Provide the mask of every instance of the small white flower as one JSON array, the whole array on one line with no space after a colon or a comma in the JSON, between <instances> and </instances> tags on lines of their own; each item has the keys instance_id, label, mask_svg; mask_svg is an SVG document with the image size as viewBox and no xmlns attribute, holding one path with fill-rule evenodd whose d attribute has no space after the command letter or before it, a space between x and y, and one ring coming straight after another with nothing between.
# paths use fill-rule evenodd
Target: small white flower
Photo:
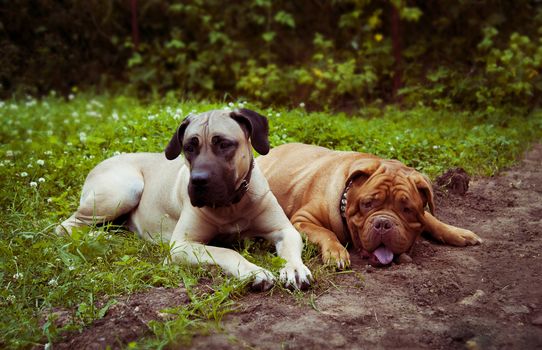
<instances>
[{"instance_id":1,"label":"small white flower","mask_svg":"<svg viewBox=\"0 0 542 350\"><path fill-rule=\"evenodd\" d=\"M0 108L3 108L5 106L5 102L4 101L0 101Z\"/></svg>"},{"instance_id":2,"label":"small white flower","mask_svg":"<svg viewBox=\"0 0 542 350\"><path fill-rule=\"evenodd\" d=\"M48 285L56 287L57 285L58 287L58 282L57 278L52 278L48 283Z\"/></svg>"},{"instance_id":3,"label":"small white flower","mask_svg":"<svg viewBox=\"0 0 542 350\"><path fill-rule=\"evenodd\" d=\"M76 111L75 111L71 113L71 116L74 117L74 118L79 116L79 113Z\"/></svg>"},{"instance_id":4,"label":"small white flower","mask_svg":"<svg viewBox=\"0 0 542 350\"><path fill-rule=\"evenodd\" d=\"M115 110L112 115L112 119L116 121L119 120L119 116L117 112Z\"/></svg>"},{"instance_id":5,"label":"small white flower","mask_svg":"<svg viewBox=\"0 0 542 350\"><path fill-rule=\"evenodd\" d=\"M45 164L44 160L40 159L39 158L36 162L38 165L43 166Z\"/></svg>"},{"instance_id":6,"label":"small white flower","mask_svg":"<svg viewBox=\"0 0 542 350\"><path fill-rule=\"evenodd\" d=\"M34 166L32 164L28 164L27 167L27 168L31 168Z\"/></svg>"},{"instance_id":7,"label":"small white flower","mask_svg":"<svg viewBox=\"0 0 542 350\"><path fill-rule=\"evenodd\" d=\"M52 198L48 198L47 201L47 203L52 203L53 201L53 199Z\"/></svg>"},{"instance_id":8,"label":"small white flower","mask_svg":"<svg viewBox=\"0 0 542 350\"><path fill-rule=\"evenodd\" d=\"M141 140L143 141L147 141L147 138L146 137L142 137Z\"/></svg>"},{"instance_id":9,"label":"small white flower","mask_svg":"<svg viewBox=\"0 0 542 350\"><path fill-rule=\"evenodd\" d=\"M38 177L38 182L41 183L45 182L46 181L45 178L41 177L39 179Z\"/></svg>"},{"instance_id":10,"label":"small white flower","mask_svg":"<svg viewBox=\"0 0 542 350\"><path fill-rule=\"evenodd\" d=\"M44 345L44 350L48 350L52 349L52 344L50 343L48 343Z\"/></svg>"},{"instance_id":11,"label":"small white flower","mask_svg":"<svg viewBox=\"0 0 542 350\"><path fill-rule=\"evenodd\" d=\"M18 272L13 275L13 279L17 280L23 278L23 274L19 272Z\"/></svg>"},{"instance_id":12,"label":"small white flower","mask_svg":"<svg viewBox=\"0 0 542 350\"><path fill-rule=\"evenodd\" d=\"M38 184L35 182L33 181L29 183L30 187L36 188Z\"/></svg>"},{"instance_id":13,"label":"small white flower","mask_svg":"<svg viewBox=\"0 0 542 350\"><path fill-rule=\"evenodd\" d=\"M75 266L72 265L68 267L68 270L71 271L75 270Z\"/></svg>"},{"instance_id":14,"label":"small white flower","mask_svg":"<svg viewBox=\"0 0 542 350\"><path fill-rule=\"evenodd\" d=\"M29 138L24 141L27 143L32 143L32 139Z\"/></svg>"},{"instance_id":15,"label":"small white flower","mask_svg":"<svg viewBox=\"0 0 542 350\"><path fill-rule=\"evenodd\" d=\"M8 302L13 303L16 299L15 295L9 295L6 299Z\"/></svg>"},{"instance_id":16,"label":"small white flower","mask_svg":"<svg viewBox=\"0 0 542 350\"><path fill-rule=\"evenodd\" d=\"M49 156L53 154L53 152L49 150L47 151L46 152L45 150L44 155L48 155Z\"/></svg>"},{"instance_id":17,"label":"small white flower","mask_svg":"<svg viewBox=\"0 0 542 350\"><path fill-rule=\"evenodd\" d=\"M7 150L6 152L6 156L9 157L13 157L14 154L12 150Z\"/></svg>"},{"instance_id":18,"label":"small white flower","mask_svg":"<svg viewBox=\"0 0 542 350\"><path fill-rule=\"evenodd\" d=\"M15 104L11 104L10 107L10 109L15 110L19 109L17 108L19 107Z\"/></svg>"},{"instance_id":19,"label":"small white flower","mask_svg":"<svg viewBox=\"0 0 542 350\"><path fill-rule=\"evenodd\" d=\"M156 117L156 115L151 115L153 114L150 115L146 118L150 121L154 120Z\"/></svg>"},{"instance_id":20,"label":"small white flower","mask_svg":"<svg viewBox=\"0 0 542 350\"><path fill-rule=\"evenodd\" d=\"M28 173L26 172L21 172L20 175L22 177L27 177L28 175Z\"/></svg>"},{"instance_id":21,"label":"small white flower","mask_svg":"<svg viewBox=\"0 0 542 350\"><path fill-rule=\"evenodd\" d=\"M87 134L84 132L80 132L79 134L79 138L81 142L85 142L87 139Z\"/></svg>"},{"instance_id":22,"label":"small white flower","mask_svg":"<svg viewBox=\"0 0 542 350\"><path fill-rule=\"evenodd\" d=\"M305 108L305 104L306 103L302 102L300 103L299 104L300 109L301 108Z\"/></svg>"},{"instance_id":23,"label":"small white flower","mask_svg":"<svg viewBox=\"0 0 542 350\"><path fill-rule=\"evenodd\" d=\"M75 95L73 94L69 94L68 97L69 100L73 100L75 97Z\"/></svg>"},{"instance_id":24,"label":"small white flower","mask_svg":"<svg viewBox=\"0 0 542 350\"><path fill-rule=\"evenodd\" d=\"M71 142L69 142L65 145L69 146L73 146L73 143Z\"/></svg>"},{"instance_id":25,"label":"small white flower","mask_svg":"<svg viewBox=\"0 0 542 350\"><path fill-rule=\"evenodd\" d=\"M88 116L93 117L97 117L95 118L101 117L101 114L99 112L91 110L92 111L88 111L87 114Z\"/></svg>"},{"instance_id":26,"label":"small white flower","mask_svg":"<svg viewBox=\"0 0 542 350\"><path fill-rule=\"evenodd\" d=\"M276 117L280 117L281 115L282 114L277 112L275 115Z\"/></svg>"},{"instance_id":27,"label":"small white flower","mask_svg":"<svg viewBox=\"0 0 542 350\"><path fill-rule=\"evenodd\" d=\"M233 108L234 107L234 103L233 102L229 102L228 105L229 107Z\"/></svg>"},{"instance_id":28,"label":"small white flower","mask_svg":"<svg viewBox=\"0 0 542 350\"><path fill-rule=\"evenodd\" d=\"M98 101L93 99L93 100L90 101L90 104L92 104L100 108L103 108L104 106L103 104Z\"/></svg>"},{"instance_id":29,"label":"small white flower","mask_svg":"<svg viewBox=\"0 0 542 350\"><path fill-rule=\"evenodd\" d=\"M435 150L440 148L440 146L436 145L435 146L434 144L433 149L435 149Z\"/></svg>"}]
</instances>

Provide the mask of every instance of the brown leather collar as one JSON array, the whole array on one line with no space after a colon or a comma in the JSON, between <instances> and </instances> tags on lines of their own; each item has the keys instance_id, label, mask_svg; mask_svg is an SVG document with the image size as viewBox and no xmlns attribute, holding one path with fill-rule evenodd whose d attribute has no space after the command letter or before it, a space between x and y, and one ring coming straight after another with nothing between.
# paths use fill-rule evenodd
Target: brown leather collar
<instances>
[{"instance_id":1,"label":"brown leather collar","mask_svg":"<svg viewBox=\"0 0 542 350\"><path fill-rule=\"evenodd\" d=\"M249 185L250 183L252 171L254 167L254 158L252 158L251 161L249 169L245 177L242 181L241 184L237 190L235 191L230 204L231 205L238 203L241 200L248 190Z\"/></svg>"}]
</instances>

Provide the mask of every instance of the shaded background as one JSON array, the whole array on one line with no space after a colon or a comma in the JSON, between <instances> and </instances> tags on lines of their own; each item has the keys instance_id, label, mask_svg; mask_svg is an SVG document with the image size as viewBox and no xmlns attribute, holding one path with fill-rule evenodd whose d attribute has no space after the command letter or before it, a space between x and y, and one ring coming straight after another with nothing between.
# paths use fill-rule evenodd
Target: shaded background
<instances>
[{"instance_id":1,"label":"shaded background","mask_svg":"<svg viewBox=\"0 0 542 350\"><path fill-rule=\"evenodd\" d=\"M0 0L0 98L25 94L42 95L53 89L67 95L74 89L128 90L144 97L171 92L184 98L247 99L265 104L297 105L302 102L309 108L357 109L369 103L399 102L405 105L424 104L440 107L485 108L504 105L535 106L542 89L542 2L538 0L501 1L497 0L461 1L350 0L320 1L316 0L282 1L260 0L240 1L90 0L61 1L43 0Z\"/></svg>"}]
</instances>

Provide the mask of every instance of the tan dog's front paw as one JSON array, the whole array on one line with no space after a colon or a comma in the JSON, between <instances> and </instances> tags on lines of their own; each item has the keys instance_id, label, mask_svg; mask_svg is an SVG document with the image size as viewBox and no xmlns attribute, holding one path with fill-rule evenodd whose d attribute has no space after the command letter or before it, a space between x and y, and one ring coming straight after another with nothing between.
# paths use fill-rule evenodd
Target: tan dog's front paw
<instances>
[{"instance_id":1,"label":"tan dog's front paw","mask_svg":"<svg viewBox=\"0 0 542 350\"><path fill-rule=\"evenodd\" d=\"M250 272L250 276L242 276L242 278L249 277L253 277L254 279L251 288L254 291L265 291L269 290L273 286L275 282L275 278L271 272L264 269L260 269L251 273Z\"/></svg>"},{"instance_id":2,"label":"tan dog's front paw","mask_svg":"<svg viewBox=\"0 0 542 350\"><path fill-rule=\"evenodd\" d=\"M312 280L312 275L309 269L302 263L297 265L287 263L280 271L280 279L283 284L288 288L293 289L305 290L309 288Z\"/></svg>"},{"instance_id":3,"label":"tan dog's front paw","mask_svg":"<svg viewBox=\"0 0 542 350\"><path fill-rule=\"evenodd\" d=\"M346 248L337 242L332 242L326 246L322 246L322 259L325 265L335 265L338 269L342 270L350 266L350 257L348 252Z\"/></svg>"}]
</instances>

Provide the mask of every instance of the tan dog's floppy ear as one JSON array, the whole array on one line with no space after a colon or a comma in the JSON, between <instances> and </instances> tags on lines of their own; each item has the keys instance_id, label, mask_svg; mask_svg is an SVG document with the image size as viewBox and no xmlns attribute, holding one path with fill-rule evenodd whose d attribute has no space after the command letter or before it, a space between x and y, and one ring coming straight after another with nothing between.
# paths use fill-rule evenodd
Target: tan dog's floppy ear
<instances>
[{"instance_id":1,"label":"tan dog's floppy ear","mask_svg":"<svg viewBox=\"0 0 542 350\"><path fill-rule=\"evenodd\" d=\"M231 112L231 117L235 120L247 130L251 140L252 145L259 154L264 155L268 153L270 148L268 136L269 132L269 128L267 118L253 111L246 109L239 109Z\"/></svg>"},{"instance_id":2,"label":"tan dog's floppy ear","mask_svg":"<svg viewBox=\"0 0 542 350\"><path fill-rule=\"evenodd\" d=\"M182 148L182 144L185 131L189 123L189 117L186 117L182 122L166 147L165 152L166 157L168 160L172 160L176 158L180 155Z\"/></svg>"},{"instance_id":3,"label":"tan dog's floppy ear","mask_svg":"<svg viewBox=\"0 0 542 350\"><path fill-rule=\"evenodd\" d=\"M427 204L431 214L434 214L434 198L432 186L430 180L426 176L416 172L412 176L411 174L411 178L417 188L423 199L424 205L424 209Z\"/></svg>"}]
</instances>

